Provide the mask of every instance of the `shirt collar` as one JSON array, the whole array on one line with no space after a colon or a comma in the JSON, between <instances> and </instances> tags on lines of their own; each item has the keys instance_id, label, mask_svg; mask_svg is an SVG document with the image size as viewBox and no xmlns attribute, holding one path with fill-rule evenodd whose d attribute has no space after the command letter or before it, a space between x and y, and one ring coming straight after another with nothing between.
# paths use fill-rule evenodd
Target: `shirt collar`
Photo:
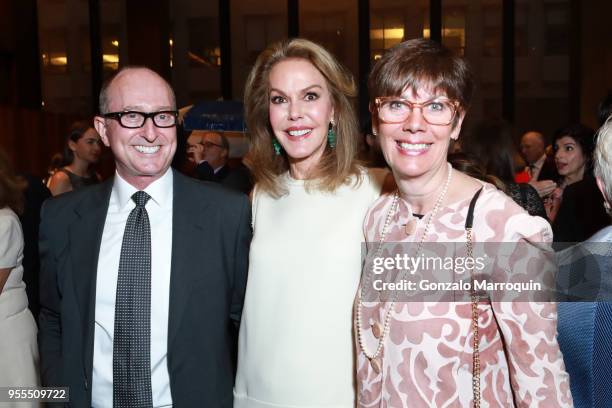
<instances>
[{"instance_id":1,"label":"shirt collar","mask_svg":"<svg viewBox=\"0 0 612 408\"><path fill-rule=\"evenodd\" d=\"M226 164L224 164L218 167L213 169L213 173L215 174L219 172ZM206 160L201 160L201 161L197 163L199 165L205 162L209 164L210 165L210 163ZM209 167L213 168L212 167L212 166Z\"/></svg>"},{"instance_id":2,"label":"shirt collar","mask_svg":"<svg viewBox=\"0 0 612 408\"><path fill-rule=\"evenodd\" d=\"M172 203L173 191L173 172L169 167L164 174L144 189L145 192L151 196L151 200L161 207L166 207ZM130 184L120 176L118 172L115 172L115 177L113 183L113 190L112 194L119 208L123 209L127 205L131 202L131 196L139 190Z\"/></svg>"}]
</instances>

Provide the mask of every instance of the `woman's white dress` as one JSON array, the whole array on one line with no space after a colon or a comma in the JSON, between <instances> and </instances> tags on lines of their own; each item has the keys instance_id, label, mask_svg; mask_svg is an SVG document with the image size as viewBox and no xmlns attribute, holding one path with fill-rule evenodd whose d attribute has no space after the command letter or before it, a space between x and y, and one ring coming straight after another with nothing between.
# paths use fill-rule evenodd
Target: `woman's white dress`
<instances>
[{"instance_id":1,"label":"woman's white dress","mask_svg":"<svg viewBox=\"0 0 612 408\"><path fill-rule=\"evenodd\" d=\"M355 354L352 330L352 308L361 273L361 250L363 239L362 225L368 207L380 194L386 170L371 170L365 173L359 185L344 185L332 193L306 189L303 181L283 176L289 193L277 199L256 190L253 200L254 237L251 245L248 283L240 330L237 377L234 393L234 407L270 408L277 407L354 407L355 401L354 358Z\"/></svg>"}]
</instances>

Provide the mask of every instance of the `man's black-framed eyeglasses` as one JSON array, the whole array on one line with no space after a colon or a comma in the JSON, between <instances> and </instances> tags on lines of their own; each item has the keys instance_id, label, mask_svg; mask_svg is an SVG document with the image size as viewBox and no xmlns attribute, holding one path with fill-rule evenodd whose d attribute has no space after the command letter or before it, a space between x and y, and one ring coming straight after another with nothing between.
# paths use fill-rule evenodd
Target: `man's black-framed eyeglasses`
<instances>
[{"instance_id":1,"label":"man's black-framed eyeglasses","mask_svg":"<svg viewBox=\"0 0 612 408\"><path fill-rule=\"evenodd\" d=\"M140 128L144 125L147 119L151 118L155 126L159 128L169 128L177 125L178 111L170 111L145 112L133 111L112 112L100 115L105 118L117 120L122 127L131 129Z\"/></svg>"}]
</instances>

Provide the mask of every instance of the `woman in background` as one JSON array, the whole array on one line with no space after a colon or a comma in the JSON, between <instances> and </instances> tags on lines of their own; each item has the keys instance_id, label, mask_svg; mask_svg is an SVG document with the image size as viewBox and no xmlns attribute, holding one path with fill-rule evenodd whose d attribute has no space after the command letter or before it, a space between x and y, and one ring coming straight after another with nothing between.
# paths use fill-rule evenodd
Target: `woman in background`
<instances>
[{"instance_id":1,"label":"woman in background","mask_svg":"<svg viewBox=\"0 0 612 408\"><path fill-rule=\"evenodd\" d=\"M90 122L82 121L72 125L64 150L62 166L49 178L48 187L51 192L54 196L63 193L77 189L81 187L98 183L100 180L93 167L99 160L101 152L101 138Z\"/></svg>"},{"instance_id":2,"label":"woman in background","mask_svg":"<svg viewBox=\"0 0 612 408\"><path fill-rule=\"evenodd\" d=\"M356 93L353 78L324 47L303 39L292 39L271 46L260 54L247 80L245 88L245 111L251 146L245 162L253 174L256 183L253 195L253 238L250 251L249 276L239 336L238 368L234 394L234 407L340 407L353 408L355 404L353 343L351 321L353 301L361 271L362 222L367 208L380 194L386 171L361 168L356 161L360 136L352 101Z\"/></svg>"},{"instance_id":3,"label":"woman in background","mask_svg":"<svg viewBox=\"0 0 612 408\"><path fill-rule=\"evenodd\" d=\"M23 273L22 265L24 244L22 230L17 214L21 213L24 207L22 191L25 187L25 181L18 179L13 172L4 153L0 151L0 313L0 368L0 386L32 387L39 386L37 332L36 324L28 306L28 301L24 283L22 279ZM20 403L7 403L9 407L20 407Z\"/></svg>"},{"instance_id":4,"label":"woman in background","mask_svg":"<svg viewBox=\"0 0 612 408\"><path fill-rule=\"evenodd\" d=\"M486 120L478 123L465 137L462 144L463 151L481 162L487 175L495 177L499 181L494 184L508 195L531 215L540 216L546 218L546 214L543 203L536 190L530 185L526 183L516 183L514 179L515 175L514 158L516 151L512 138L511 130L508 124L500 120Z\"/></svg>"},{"instance_id":5,"label":"woman in background","mask_svg":"<svg viewBox=\"0 0 612 408\"><path fill-rule=\"evenodd\" d=\"M608 224L609 220L601 204L601 197L592 173L592 156L594 148L594 130L578 124L557 130L553 138L553 143L555 163L560 177L557 188L546 201L546 208L548 217L552 224L555 242L582 242Z\"/></svg>"}]
</instances>

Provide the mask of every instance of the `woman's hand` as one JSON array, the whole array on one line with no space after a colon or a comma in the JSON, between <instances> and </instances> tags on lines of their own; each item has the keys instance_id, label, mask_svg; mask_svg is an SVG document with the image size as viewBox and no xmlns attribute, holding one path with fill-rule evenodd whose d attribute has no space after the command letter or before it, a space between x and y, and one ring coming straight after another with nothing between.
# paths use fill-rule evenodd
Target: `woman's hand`
<instances>
[{"instance_id":1,"label":"woman's hand","mask_svg":"<svg viewBox=\"0 0 612 408\"><path fill-rule=\"evenodd\" d=\"M555 188L551 194L544 199L544 205L548 218L551 223L554 222L559 210L562 201L562 197L563 191L561 188Z\"/></svg>"},{"instance_id":2,"label":"woman's hand","mask_svg":"<svg viewBox=\"0 0 612 408\"><path fill-rule=\"evenodd\" d=\"M541 198L545 199L557 188L557 184L551 180L543 180L539 181L530 181L529 184L533 186L536 190Z\"/></svg>"}]
</instances>

